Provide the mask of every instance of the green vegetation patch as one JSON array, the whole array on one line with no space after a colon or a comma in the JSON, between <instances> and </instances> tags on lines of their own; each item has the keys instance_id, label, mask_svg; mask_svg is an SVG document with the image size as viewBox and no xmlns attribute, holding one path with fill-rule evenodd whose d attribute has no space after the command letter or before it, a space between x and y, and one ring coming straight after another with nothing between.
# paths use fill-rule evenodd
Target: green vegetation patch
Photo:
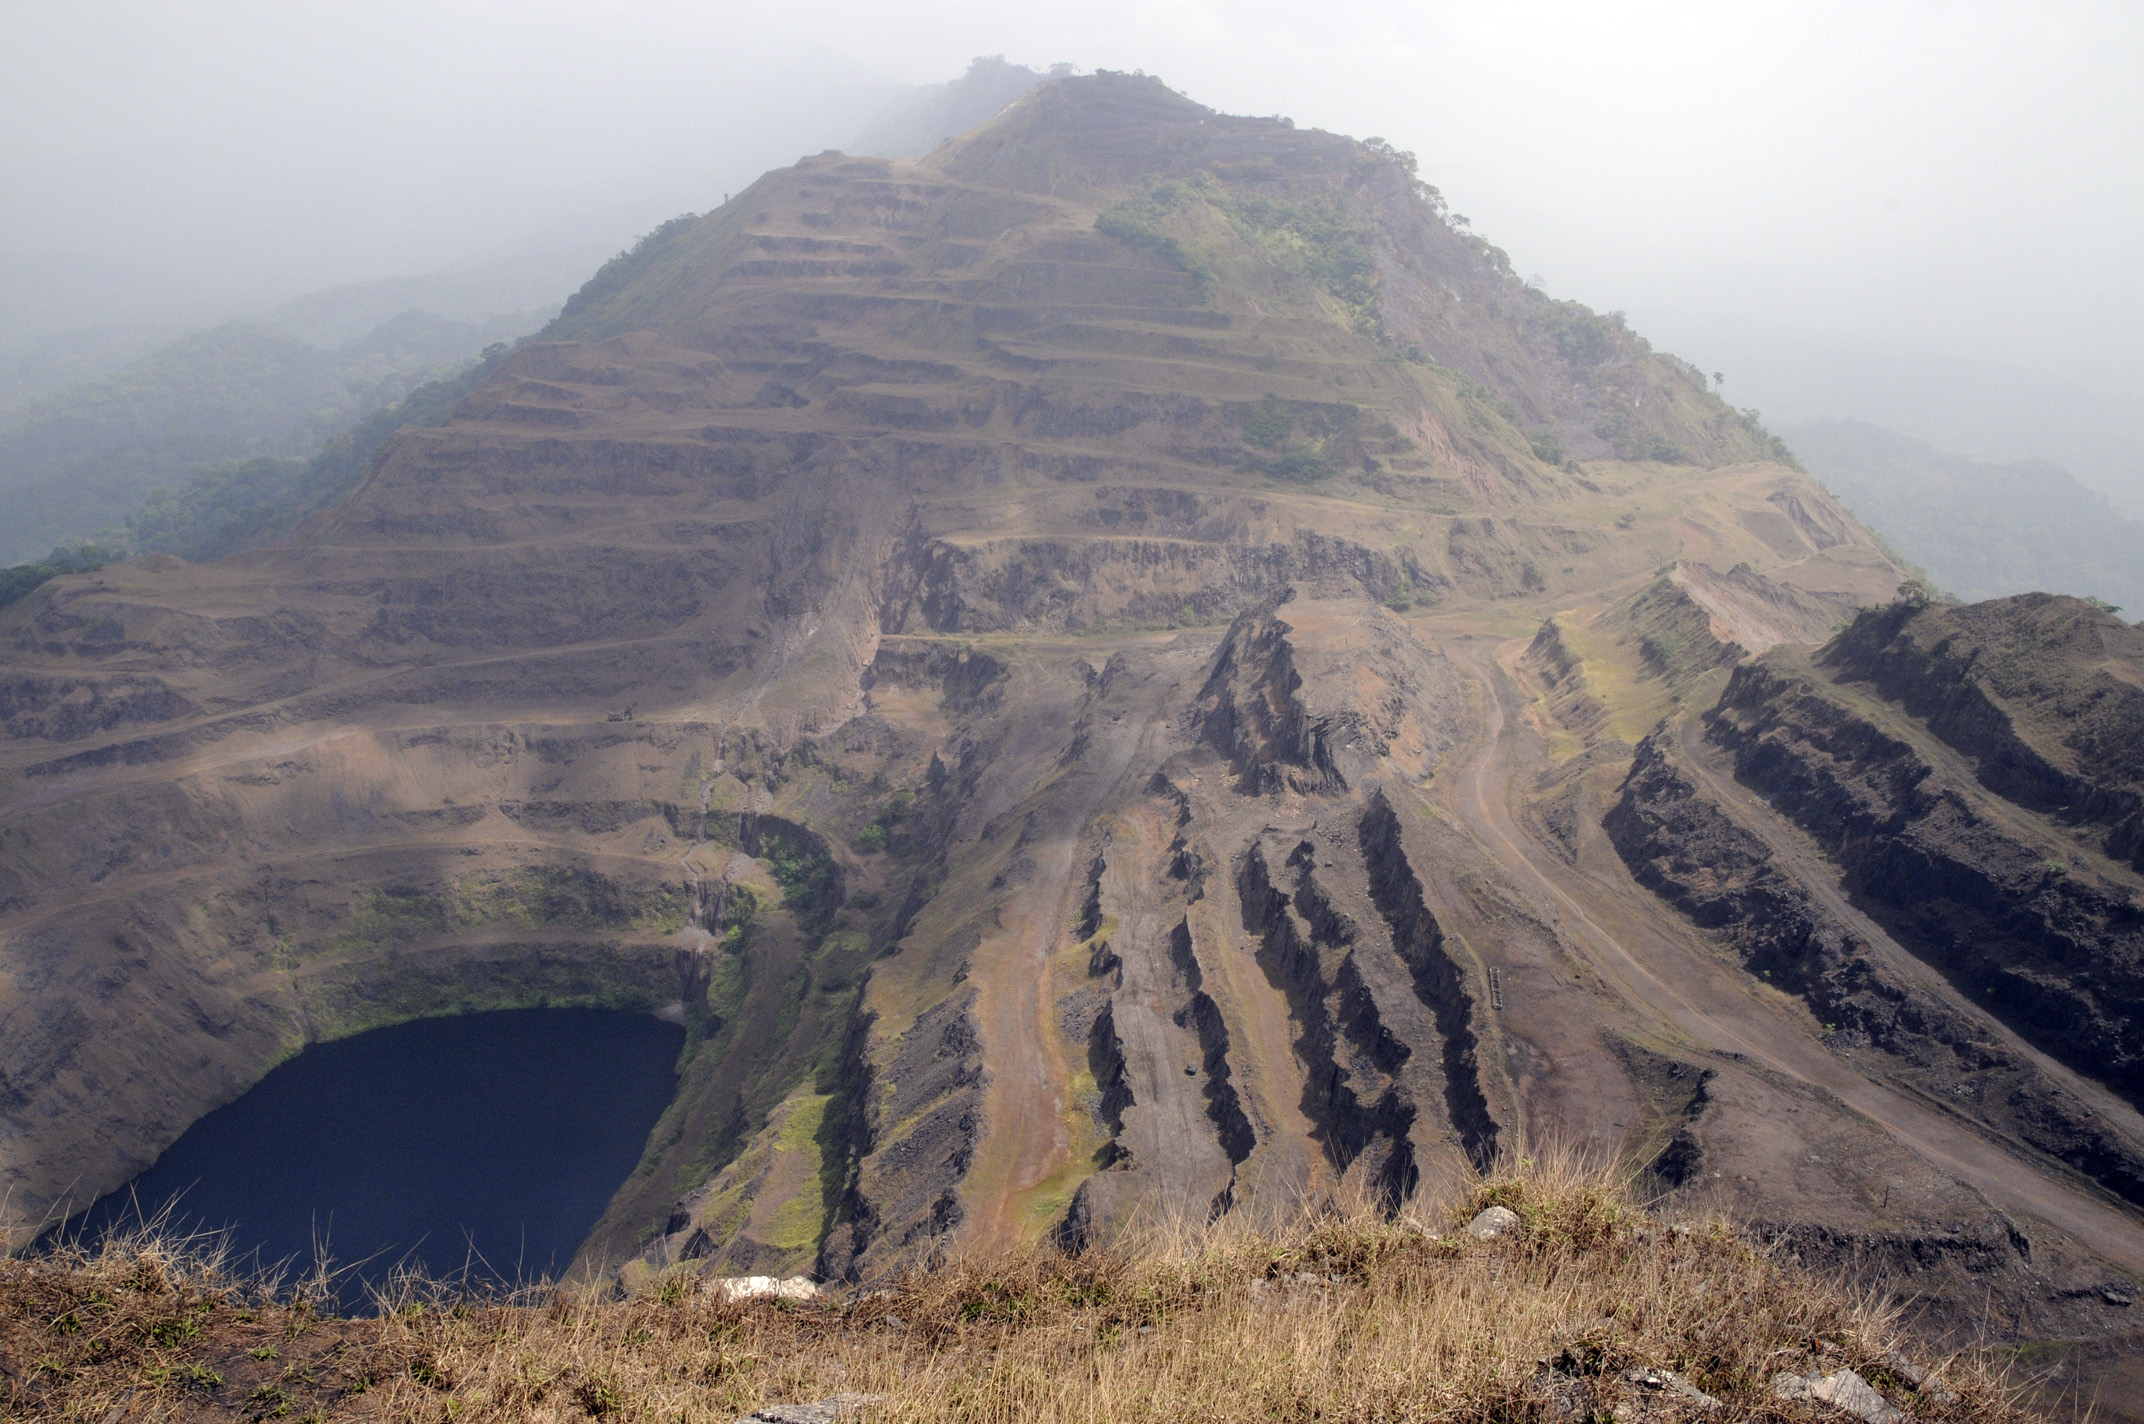
<instances>
[{"instance_id":1,"label":"green vegetation patch","mask_svg":"<svg viewBox=\"0 0 2144 1424\"><path fill-rule=\"evenodd\" d=\"M825 933L841 903L839 876L829 849L821 837L785 823L771 821L762 826L760 858L783 892L785 906L807 937L814 940Z\"/></svg>"},{"instance_id":2,"label":"green vegetation patch","mask_svg":"<svg viewBox=\"0 0 2144 1424\"><path fill-rule=\"evenodd\" d=\"M354 903L350 921L333 946L342 952L428 936L456 934L506 922L528 928L639 930L669 933L684 927L690 912L690 892L678 885L628 886L590 869L571 866L540 866L469 876L447 887L389 886L365 891Z\"/></svg>"},{"instance_id":3,"label":"green vegetation patch","mask_svg":"<svg viewBox=\"0 0 2144 1424\"><path fill-rule=\"evenodd\" d=\"M753 927L763 908L759 895L750 886L739 884L730 886L714 928L720 932L719 947L727 954L735 956L742 953L749 943Z\"/></svg>"},{"instance_id":4,"label":"green vegetation patch","mask_svg":"<svg viewBox=\"0 0 2144 1424\"><path fill-rule=\"evenodd\" d=\"M786 1251L802 1251L817 1248L825 1229L828 1214L822 1145L830 1094L805 1094L794 1099L774 1145L784 1154L803 1154L809 1171L794 1193L774 1213L763 1235L767 1245Z\"/></svg>"},{"instance_id":5,"label":"green vegetation patch","mask_svg":"<svg viewBox=\"0 0 2144 1424\"><path fill-rule=\"evenodd\" d=\"M1599 314L1577 301L1542 298L1540 310L1552 340L1564 357L1575 365L1596 366L1605 364L1620 355L1649 350L1648 344L1628 328L1622 312Z\"/></svg>"},{"instance_id":6,"label":"green vegetation patch","mask_svg":"<svg viewBox=\"0 0 2144 1424\"><path fill-rule=\"evenodd\" d=\"M857 835L855 840L858 847L871 852L877 852L885 849L900 822L908 815L915 799L913 789L902 787L895 790L870 821Z\"/></svg>"},{"instance_id":7,"label":"green vegetation patch","mask_svg":"<svg viewBox=\"0 0 2144 1424\"><path fill-rule=\"evenodd\" d=\"M1206 286L1214 276L1209 261L1189 249L1170 229L1187 209L1202 204L1221 215L1240 239L1282 270L1304 278L1337 304L1347 325L1357 333L1381 340L1385 331L1378 301L1377 269L1367 229L1355 223L1341 204L1322 198L1294 205L1263 197L1233 195L1207 172L1186 180L1160 182L1098 215L1095 229L1123 243L1152 252Z\"/></svg>"},{"instance_id":8,"label":"green vegetation patch","mask_svg":"<svg viewBox=\"0 0 2144 1424\"><path fill-rule=\"evenodd\" d=\"M1350 405L1333 406L1285 402L1269 392L1259 403L1242 410L1241 425L1245 443L1260 451L1242 464L1242 470L1297 483L1312 483L1328 478L1360 458L1366 470L1376 466L1362 451L1360 408Z\"/></svg>"},{"instance_id":9,"label":"green vegetation patch","mask_svg":"<svg viewBox=\"0 0 2144 1424\"><path fill-rule=\"evenodd\" d=\"M95 544L84 544L75 547L56 549L43 560L0 569L0 608L23 598L49 580L64 574L95 571L126 556L118 551Z\"/></svg>"},{"instance_id":10,"label":"green vegetation patch","mask_svg":"<svg viewBox=\"0 0 2144 1424\"><path fill-rule=\"evenodd\" d=\"M1120 242L1151 253L1195 279L1202 294L1213 275L1207 264L1184 248L1178 239L1164 231L1164 223L1184 204L1204 194L1191 185L1169 182L1152 185L1147 191L1097 215L1095 230Z\"/></svg>"},{"instance_id":11,"label":"green vegetation patch","mask_svg":"<svg viewBox=\"0 0 2144 1424\"><path fill-rule=\"evenodd\" d=\"M1262 198L1235 198L1217 193L1212 200L1246 242L1282 269L1308 279L1339 305L1352 331L1380 340L1383 335L1376 267L1365 230L1352 223L1340 205L1320 199L1296 207Z\"/></svg>"}]
</instances>

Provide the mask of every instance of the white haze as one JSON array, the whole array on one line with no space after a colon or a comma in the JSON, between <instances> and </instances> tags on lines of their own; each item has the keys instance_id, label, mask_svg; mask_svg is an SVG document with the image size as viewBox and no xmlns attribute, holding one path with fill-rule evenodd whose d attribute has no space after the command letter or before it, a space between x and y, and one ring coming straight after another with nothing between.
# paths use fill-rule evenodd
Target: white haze
<instances>
[{"instance_id":1,"label":"white haze","mask_svg":"<svg viewBox=\"0 0 2144 1424\"><path fill-rule=\"evenodd\" d=\"M547 253L590 263L667 215L711 207L766 168L848 140L907 85L947 80L985 52L1026 64L1145 69L1208 105L1388 140L1420 154L1425 176L1550 292L1625 312L1658 342L1728 375L1727 396L1776 416L1863 415L1991 456L2066 455L2087 478L2144 506L2144 269L2133 256L2144 244L2144 8L2130 3L1469 3L1069 0L780 6L604 0L277 0L6 2L8 40L0 59L0 347L90 325L181 325L264 308L309 288ZM2065 407L2062 417L1989 428L1988 397L2040 410L2039 390Z\"/></svg>"}]
</instances>

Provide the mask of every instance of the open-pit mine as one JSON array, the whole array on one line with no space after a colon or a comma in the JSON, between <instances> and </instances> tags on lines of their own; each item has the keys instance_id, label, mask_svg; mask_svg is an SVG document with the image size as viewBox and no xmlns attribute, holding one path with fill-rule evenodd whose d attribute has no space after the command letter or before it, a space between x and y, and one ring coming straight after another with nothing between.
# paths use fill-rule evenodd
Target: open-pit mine
<instances>
[{"instance_id":1,"label":"open-pit mine","mask_svg":"<svg viewBox=\"0 0 2144 1424\"><path fill-rule=\"evenodd\" d=\"M1389 146L1209 111L1143 76L1057 78L918 162L819 154L620 255L437 427L404 429L356 486L281 544L194 566L163 555L55 580L0 617L0 1185L18 1230L126 1183L193 1122L309 1043L420 1016L534 1005L672 1008L689 1026L678 1093L576 1267L633 1281L683 1269L866 1281L963 1243L1100 1240L1136 1219L1278 1213L1342 1185L1397 1202L1427 1173L1556 1140L1627 1160L1665 1198L1724 1207L1811 1261L1872 1270L1938 1335L2116 1342L2144 1252L2144 633L2084 601L2037 595L1962 608L1941 602L1700 373L1608 317L1527 286Z\"/></svg>"}]
</instances>

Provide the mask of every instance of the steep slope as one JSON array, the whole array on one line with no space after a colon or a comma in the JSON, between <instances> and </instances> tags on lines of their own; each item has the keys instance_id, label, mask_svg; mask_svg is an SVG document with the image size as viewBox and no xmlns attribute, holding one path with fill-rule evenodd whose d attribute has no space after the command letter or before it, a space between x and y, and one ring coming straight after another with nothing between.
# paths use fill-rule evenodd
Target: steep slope
<instances>
[{"instance_id":1,"label":"steep slope","mask_svg":"<svg viewBox=\"0 0 2144 1424\"><path fill-rule=\"evenodd\" d=\"M2144 1099L2138 996L2144 947L2137 736L2144 728L2144 634L2077 599L2030 595L1962 608L1896 606L1866 613L1814 658L1786 648L1739 669L1705 720L1705 739L1731 757L1735 776L1810 836L1838 866L1857 905L1893 939L2042 1053L2135 1103ZM1868 954L1848 928L1846 959L1834 968L1839 944L1794 946L1799 913L1734 911L1774 947L1754 951L1859 1033L1877 1040L1938 1040L1984 1070L2005 1057L1968 1018L1919 990L1819 982L1864 973ZM1929 1067L2024 1139L2099 1178L2122 1197L2144 1203L2144 1138L2080 1120L2059 1086L2022 1057L2000 1066L2020 1081L1992 1099L1982 1091L1986 1075L1953 1083L1940 1055ZM1627 857L1640 860L1660 829L1648 819L1673 753L1649 744L1610 825Z\"/></svg>"},{"instance_id":2,"label":"steep slope","mask_svg":"<svg viewBox=\"0 0 2144 1424\"><path fill-rule=\"evenodd\" d=\"M1722 937L1756 975L1808 1004L1834 1053L1914 1092L1994 1140L2086 1179L2132 1205L2144 1204L2144 1119L2139 1119L2138 968L2144 949L2144 881L2135 858L2136 731L2144 725L2144 634L2079 599L2037 594L1960 607L1911 598L1865 611L1820 650L1785 645L1738 667L1703 717L1669 719L1644 739L1603 828L1637 880Z\"/></svg>"},{"instance_id":3,"label":"steep slope","mask_svg":"<svg viewBox=\"0 0 2144 1424\"><path fill-rule=\"evenodd\" d=\"M1953 1152L1919 1100L1835 1053L1624 870L1597 824L1651 722L1712 688L1743 653L1820 637L1901 581L1884 549L1689 371L1609 321L1527 291L1386 148L1205 110L1143 77L1055 79L919 164L821 155L767 176L714 215L669 225L605 269L438 428L403 431L352 495L281 546L195 566L158 558L56 580L5 613L7 741L0 750L5 1166L17 1211L117 1185L193 1119L307 1041L398 1017L509 1003L681 1004L690 1032L680 1095L582 1257L587 1270L802 1269L867 1278L961 1241L1098 1238L1139 1214L1277 1213L1343 1179L1396 1198L1437 1158L1480 1161L1534 1135L1642 1154L1665 1187L1722 1194L1789 1227L1962 1241L2007 1210L2061 1279L2144 1258L2127 1221L2040 1156ZM2085 1333L2072 1308L2031 1305L2031 1327ZM1926 1286L1969 1320L1963 1275Z\"/></svg>"}]
</instances>

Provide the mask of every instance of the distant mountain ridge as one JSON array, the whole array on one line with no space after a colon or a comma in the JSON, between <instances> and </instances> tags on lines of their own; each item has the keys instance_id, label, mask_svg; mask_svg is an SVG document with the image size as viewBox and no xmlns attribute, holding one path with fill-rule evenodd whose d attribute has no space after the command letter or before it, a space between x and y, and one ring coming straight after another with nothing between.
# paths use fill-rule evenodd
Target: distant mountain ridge
<instances>
[{"instance_id":1,"label":"distant mountain ridge","mask_svg":"<svg viewBox=\"0 0 2144 1424\"><path fill-rule=\"evenodd\" d=\"M400 402L414 387L459 369L487 345L524 334L543 322L543 310L462 322L406 309L331 349L262 326L231 322L165 345L111 375L32 402L0 426L0 494L10 515L0 534L0 564L22 563L65 543L119 528L159 488L181 485L200 468L231 460L308 457L354 421Z\"/></svg>"},{"instance_id":2,"label":"distant mountain ridge","mask_svg":"<svg viewBox=\"0 0 2144 1424\"><path fill-rule=\"evenodd\" d=\"M1866 422L1838 421L1784 427L1780 433L1813 473L1838 497L1946 590L1969 602L2039 590L2100 598L2144 617L2144 522L2124 516L2105 495L2082 484L2061 465L2045 460L1993 463L1939 450L1927 443Z\"/></svg>"},{"instance_id":3,"label":"distant mountain ridge","mask_svg":"<svg viewBox=\"0 0 2144 1424\"><path fill-rule=\"evenodd\" d=\"M418 384L448 375L488 345L541 327L601 253L529 255L450 272L346 283L302 295L261 312L169 340L119 331L50 338L23 353L0 387L0 493L12 517L0 535L0 566L26 563L61 545L122 532L137 513L157 525L169 513L140 508L158 490L167 507L197 475L233 490L251 482L273 502L288 484L209 469L230 462L306 459L361 417L390 407ZM888 101L851 149L912 158L995 114L1047 77L1041 72L987 55L949 83L911 87ZM277 528L278 511L263 509L253 525ZM88 371L87 379L55 380L53 372Z\"/></svg>"},{"instance_id":4,"label":"distant mountain ridge","mask_svg":"<svg viewBox=\"0 0 2144 1424\"><path fill-rule=\"evenodd\" d=\"M848 145L849 152L887 157L916 158L993 116L1048 77L1069 72L1069 66L1057 65L1047 74L1006 61L1002 55L977 57L962 76L945 84L925 86L900 100Z\"/></svg>"},{"instance_id":5,"label":"distant mountain ridge","mask_svg":"<svg viewBox=\"0 0 2144 1424\"><path fill-rule=\"evenodd\" d=\"M1711 369L1724 366L1725 390L1737 403L1760 407L1776 429L1857 420L1900 432L1947 450L1998 464L2043 457L2057 462L2132 518L2144 518L2144 398L2134 391L2114 391L2049 370L2016 365L1983 348L1942 353L1822 336L1780 323L1669 311L1646 313L1648 329Z\"/></svg>"}]
</instances>

